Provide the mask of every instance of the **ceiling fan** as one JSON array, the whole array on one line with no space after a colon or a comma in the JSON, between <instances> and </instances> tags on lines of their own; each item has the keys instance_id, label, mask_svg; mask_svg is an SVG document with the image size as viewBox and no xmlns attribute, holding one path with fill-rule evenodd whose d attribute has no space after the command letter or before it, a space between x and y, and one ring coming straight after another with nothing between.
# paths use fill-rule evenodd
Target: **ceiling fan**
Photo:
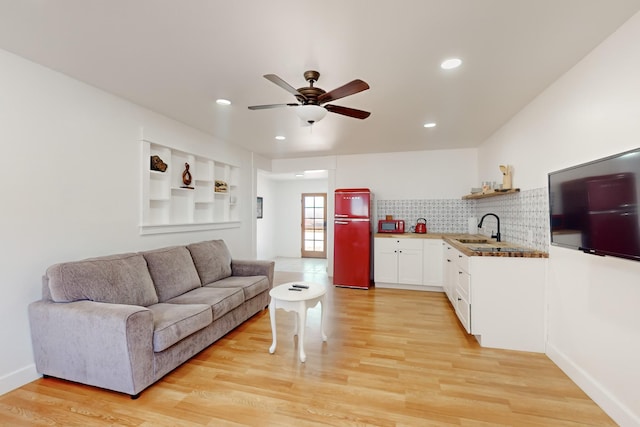
<instances>
[{"instance_id":1,"label":"ceiling fan","mask_svg":"<svg viewBox=\"0 0 640 427\"><path fill-rule=\"evenodd\" d=\"M269 109L283 107L296 107L296 113L304 122L310 125L320 120L325 116L327 111L359 119L364 119L370 116L370 112L325 103L327 103L369 89L369 85L364 81L357 79L350 82L331 91L327 92L320 88L313 86L321 74L317 71L309 70L304 73L304 78L309 82L309 86L296 89L275 74L268 74L264 75L265 78L291 93L296 97L298 103L275 104L251 106L247 107L251 110Z\"/></svg>"}]
</instances>

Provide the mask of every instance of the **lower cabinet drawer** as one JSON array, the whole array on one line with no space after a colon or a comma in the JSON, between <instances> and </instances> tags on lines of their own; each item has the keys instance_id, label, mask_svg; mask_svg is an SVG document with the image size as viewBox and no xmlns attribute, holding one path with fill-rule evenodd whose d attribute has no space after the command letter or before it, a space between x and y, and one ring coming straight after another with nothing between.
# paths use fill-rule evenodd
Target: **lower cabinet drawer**
<instances>
[{"instance_id":1,"label":"lower cabinet drawer","mask_svg":"<svg viewBox=\"0 0 640 427\"><path fill-rule=\"evenodd\" d=\"M457 266L466 272L469 272L469 257L457 251L456 256L456 262Z\"/></svg>"},{"instance_id":2,"label":"lower cabinet drawer","mask_svg":"<svg viewBox=\"0 0 640 427\"><path fill-rule=\"evenodd\" d=\"M456 281L457 289L459 293L463 299L470 302L470 275L466 272L458 268L457 273Z\"/></svg>"},{"instance_id":3,"label":"lower cabinet drawer","mask_svg":"<svg viewBox=\"0 0 640 427\"><path fill-rule=\"evenodd\" d=\"M471 319L470 318L470 304L457 293L456 297L456 301L455 308L456 314L467 333L471 333L470 324Z\"/></svg>"}]
</instances>

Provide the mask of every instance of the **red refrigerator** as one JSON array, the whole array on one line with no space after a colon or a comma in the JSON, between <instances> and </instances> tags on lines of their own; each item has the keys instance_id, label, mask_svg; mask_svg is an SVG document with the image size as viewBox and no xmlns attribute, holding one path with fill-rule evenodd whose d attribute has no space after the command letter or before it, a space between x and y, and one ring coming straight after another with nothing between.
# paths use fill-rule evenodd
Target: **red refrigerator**
<instances>
[{"instance_id":1,"label":"red refrigerator","mask_svg":"<svg viewBox=\"0 0 640 427\"><path fill-rule=\"evenodd\" d=\"M333 283L337 286L368 289L371 282L371 206L372 196L370 190L365 188L335 190L334 239L334 266Z\"/></svg>"}]
</instances>

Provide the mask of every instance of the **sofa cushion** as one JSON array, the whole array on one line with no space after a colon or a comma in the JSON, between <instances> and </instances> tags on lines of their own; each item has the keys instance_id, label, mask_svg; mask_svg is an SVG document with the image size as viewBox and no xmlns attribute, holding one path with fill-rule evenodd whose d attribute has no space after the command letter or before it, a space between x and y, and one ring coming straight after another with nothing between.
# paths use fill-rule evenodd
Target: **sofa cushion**
<instances>
[{"instance_id":1,"label":"sofa cushion","mask_svg":"<svg viewBox=\"0 0 640 427\"><path fill-rule=\"evenodd\" d=\"M147 307L153 314L154 329L153 336L153 348L154 352L161 352L186 337L202 329L212 323L212 314L210 306L203 304L175 304L159 303Z\"/></svg>"},{"instance_id":2,"label":"sofa cushion","mask_svg":"<svg viewBox=\"0 0 640 427\"><path fill-rule=\"evenodd\" d=\"M199 275L202 285L231 276L231 255L224 241L222 240L212 240L188 245L187 247L190 252Z\"/></svg>"},{"instance_id":3,"label":"sofa cushion","mask_svg":"<svg viewBox=\"0 0 640 427\"><path fill-rule=\"evenodd\" d=\"M164 302L171 298L180 295L201 285L199 276L194 264L189 250L183 246L178 246L143 252L142 253L146 261L158 295L159 302Z\"/></svg>"},{"instance_id":4,"label":"sofa cushion","mask_svg":"<svg viewBox=\"0 0 640 427\"><path fill-rule=\"evenodd\" d=\"M227 278L226 278L207 285L205 287L224 288L241 288L244 293L244 299L248 300L265 291L269 291L269 282L266 276L232 276Z\"/></svg>"},{"instance_id":5,"label":"sofa cushion","mask_svg":"<svg viewBox=\"0 0 640 427\"><path fill-rule=\"evenodd\" d=\"M190 291L180 296L170 299L168 302L172 304L206 304L210 306L213 313L213 320L216 320L235 308L241 305L244 301L244 295L241 288L220 288L202 287Z\"/></svg>"},{"instance_id":6,"label":"sofa cushion","mask_svg":"<svg viewBox=\"0 0 640 427\"><path fill-rule=\"evenodd\" d=\"M69 302L81 300L88 300L107 303L114 303L145 306L157 303L158 298L143 255L130 253L57 264L48 268L46 274L52 300L56 302Z\"/></svg>"}]
</instances>

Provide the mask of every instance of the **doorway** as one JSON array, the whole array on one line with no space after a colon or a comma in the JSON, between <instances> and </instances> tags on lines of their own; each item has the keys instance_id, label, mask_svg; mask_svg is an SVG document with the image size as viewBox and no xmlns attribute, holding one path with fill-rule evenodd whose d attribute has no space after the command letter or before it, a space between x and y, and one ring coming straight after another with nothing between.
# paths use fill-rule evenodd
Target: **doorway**
<instances>
[{"instance_id":1,"label":"doorway","mask_svg":"<svg viewBox=\"0 0 640 427\"><path fill-rule=\"evenodd\" d=\"M301 254L302 258L326 258L326 251L327 237L326 228L327 224L326 215L326 203L327 193L302 193L301 230L302 241L301 242Z\"/></svg>"}]
</instances>

